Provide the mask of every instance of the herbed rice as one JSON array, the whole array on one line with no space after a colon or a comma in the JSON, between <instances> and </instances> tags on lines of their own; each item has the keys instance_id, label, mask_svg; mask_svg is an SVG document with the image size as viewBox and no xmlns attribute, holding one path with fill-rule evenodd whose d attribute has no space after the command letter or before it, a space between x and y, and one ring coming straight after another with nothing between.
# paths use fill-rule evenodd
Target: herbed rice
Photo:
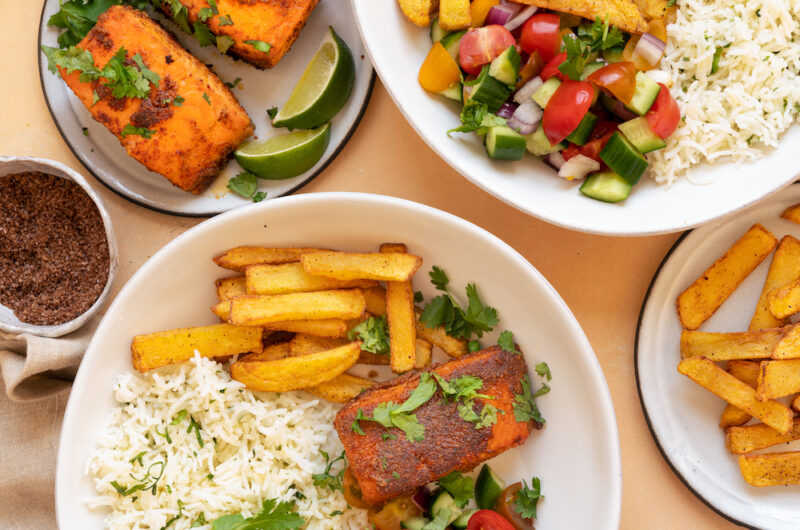
<instances>
[{"instance_id":1,"label":"herbed rice","mask_svg":"<svg viewBox=\"0 0 800 530\"><path fill-rule=\"evenodd\" d=\"M651 172L658 182L671 183L691 166L703 162L742 162L763 156L768 148L776 147L782 133L796 121L800 110L800 0L678 0L677 19L667 27L669 37L662 67L674 81L671 91L678 102L685 120L668 140L666 149L650 153ZM715 52L719 49L718 72L711 74Z\"/></svg>"},{"instance_id":2,"label":"herbed rice","mask_svg":"<svg viewBox=\"0 0 800 530\"><path fill-rule=\"evenodd\" d=\"M121 375L115 387L116 406L85 470L93 479L98 496L87 501L90 508L109 508L111 512L105 521L108 528L143 529L160 529L179 512L179 499L183 504L181 517L171 524L170 529L187 529L203 515L208 524L199 528L210 529L212 520L227 514L242 513L246 518L260 511L263 500L273 498L294 503L310 529L360 529L369 527L364 510L349 509L341 492L315 487L311 475L324 472L325 462L321 450L335 458L343 449L332 424L339 407L302 392L274 393L251 392L230 377L224 365L196 356L189 362L159 369L143 375L129 374ZM166 462L154 496L148 489L123 496L117 493L111 482L127 488L138 483L130 474L142 479L151 465L152 475L158 475L161 466L156 462ZM201 447L194 429L187 433L192 418L197 422L203 443ZM339 472L341 464L336 463L332 472ZM134 459L142 452L142 465ZM171 443L164 437L168 431Z\"/></svg>"}]
</instances>

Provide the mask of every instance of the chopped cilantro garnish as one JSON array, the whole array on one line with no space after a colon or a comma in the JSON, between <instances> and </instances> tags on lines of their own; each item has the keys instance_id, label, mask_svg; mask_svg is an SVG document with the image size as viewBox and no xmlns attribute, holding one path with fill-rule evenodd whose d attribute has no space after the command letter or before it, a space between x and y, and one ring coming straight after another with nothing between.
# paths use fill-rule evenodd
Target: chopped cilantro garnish
<instances>
[{"instance_id":1,"label":"chopped cilantro garnish","mask_svg":"<svg viewBox=\"0 0 800 530\"><path fill-rule=\"evenodd\" d=\"M218 26L223 26L232 25L234 24L232 20L230 15L222 15L221 17L220 15L218 22Z\"/></svg>"},{"instance_id":2,"label":"chopped cilantro garnish","mask_svg":"<svg viewBox=\"0 0 800 530\"><path fill-rule=\"evenodd\" d=\"M268 499L263 501L262 511L249 518L245 518L240 514L226 515L215 520L212 525L212 530L257 530L267 528L271 530L299 530L306 522L303 517L295 513L295 507L293 503L285 502L279 502L275 499Z\"/></svg>"},{"instance_id":3,"label":"chopped cilantro garnish","mask_svg":"<svg viewBox=\"0 0 800 530\"><path fill-rule=\"evenodd\" d=\"M447 292L447 287L449 283L449 279L446 273L439 267L434 265L429 273L430 279L431 277L431 282L437 290Z\"/></svg>"},{"instance_id":4,"label":"chopped cilantro garnish","mask_svg":"<svg viewBox=\"0 0 800 530\"><path fill-rule=\"evenodd\" d=\"M552 380L552 376L549 367L546 362L542 362L537 364L534 369L539 376L544 378L548 381Z\"/></svg>"},{"instance_id":5,"label":"chopped cilantro garnish","mask_svg":"<svg viewBox=\"0 0 800 530\"><path fill-rule=\"evenodd\" d=\"M415 291L414 294L414 303L420 303L424 301L424 297L421 291Z\"/></svg>"},{"instance_id":6,"label":"chopped cilantro garnish","mask_svg":"<svg viewBox=\"0 0 800 530\"><path fill-rule=\"evenodd\" d=\"M371 317L357 325L347 333L348 340L362 340L362 350L381 355L388 354L390 349L388 330L388 326L385 316Z\"/></svg>"},{"instance_id":7,"label":"chopped cilantro garnish","mask_svg":"<svg viewBox=\"0 0 800 530\"><path fill-rule=\"evenodd\" d=\"M624 35L618 28L609 25L608 15L604 21L598 16L591 25L587 23L578 27L577 34L579 39L587 45L591 51L598 51L610 49L623 44L626 40Z\"/></svg>"},{"instance_id":8,"label":"chopped cilantro garnish","mask_svg":"<svg viewBox=\"0 0 800 530\"><path fill-rule=\"evenodd\" d=\"M204 443L202 437L200 433L200 426L191 415L190 418L190 422L189 426L185 432L190 433L193 429L195 432L196 438L200 447L204 447Z\"/></svg>"},{"instance_id":9,"label":"chopped cilantro garnish","mask_svg":"<svg viewBox=\"0 0 800 530\"><path fill-rule=\"evenodd\" d=\"M515 395L515 402L513 406L515 420L518 422L526 422L532 420L541 424L545 423L545 419L542 416L535 402L535 398L549 391L549 387L545 383L534 395L531 391L531 384L527 373L521 380L523 393ZM544 388L548 390L543 392Z\"/></svg>"},{"instance_id":10,"label":"chopped cilantro garnish","mask_svg":"<svg viewBox=\"0 0 800 530\"><path fill-rule=\"evenodd\" d=\"M719 61L721 57L723 50L723 46L717 46L714 53L712 61L712 66L710 72L711 75L716 74L719 70Z\"/></svg>"},{"instance_id":11,"label":"chopped cilantro garnish","mask_svg":"<svg viewBox=\"0 0 800 530\"><path fill-rule=\"evenodd\" d=\"M176 425L178 424L185 419L188 414L187 410L183 409L178 412L173 419L170 424L171 425Z\"/></svg>"},{"instance_id":12,"label":"chopped cilantro garnish","mask_svg":"<svg viewBox=\"0 0 800 530\"><path fill-rule=\"evenodd\" d=\"M210 45L216 44L216 37L208 26L200 20L195 20L193 24L193 32L200 46L204 47Z\"/></svg>"},{"instance_id":13,"label":"chopped cilantro garnish","mask_svg":"<svg viewBox=\"0 0 800 530\"><path fill-rule=\"evenodd\" d=\"M239 85L239 83L243 80L239 77L238 77L232 82L225 82L225 84L228 88L232 89Z\"/></svg>"},{"instance_id":14,"label":"chopped cilantro garnish","mask_svg":"<svg viewBox=\"0 0 800 530\"><path fill-rule=\"evenodd\" d=\"M568 35L563 35L562 38L567 54L566 60L559 65L558 69L571 80L580 80L582 74L585 66L588 61L590 53L590 46L588 46L581 40Z\"/></svg>"},{"instance_id":15,"label":"chopped cilantro garnish","mask_svg":"<svg viewBox=\"0 0 800 530\"><path fill-rule=\"evenodd\" d=\"M520 353L515 344L513 340L513 335L511 331L506 330L501 333L498 339L498 344L502 350L512 353Z\"/></svg>"},{"instance_id":16,"label":"chopped cilantro garnish","mask_svg":"<svg viewBox=\"0 0 800 530\"><path fill-rule=\"evenodd\" d=\"M474 487L474 481L472 478L463 476L461 472L454 471L438 480L438 485L453 496L454 501L459 508L464 508L473 497Z\"/></svg>"},{"instance_id":17,"label":"chopped cilantro garnish","mask_svg":"<svg viewBox=\"0 0 800 530\"><path fill-rule=\"evenodd\" d=\"M245 171L230 179L227 185L227 188L236 193L246 198L250 198L254 200L254 202L258 202L266 197L266 192L256 200L258 183L256 175Z\"/></svg>"},{"instance_id":18,"label":"chopped cilantro garnish","mask_svg":"<svg viewBox=\"0 0 800 530\"><path fill-rule=\"evenodd\" d=\"M437 387L436 382L428 372L423 372L420 377L420 381L416 388L411 392L407 400L399 405L393 402L380 403L373 410L372 417L366 416L360 408L350 429L359 434L365 434L358 421L362 420L373 421L387 428L395 427L403 431L409 441L418 442L424 439L425 428L418 421L413 411L428 401L436 391Z\"/></svg>"},{"instance_id":19,"label":"chopped cilantro garnish","mask_svg":"<svg viewBox=\"0 0 800 530\"><path fill-rule=\"evenodd\" d=\"M278 112L278 108L276 107L272 107L267 110L267 113L271 119L274 119Z\"/></svg>"},{"instance_id":20,"label":"chopped cilantro garnish","mask_svg":"<svg viewBox=\"0 0 800 530\"><path fill-rule=\"evenodd\" d=\"M82 127L82 132L84 136L89 136L88 128L84 127Z\"/></svg>"},{"instance_id":21,"label":"chopped cilantro garnish","mask_svg":"<svg viewBox=\"0 0 800 530\"><path fill-rule=\"evenodd\" d=\"M121 132L121 136L124 137L130 135L136 135L140 136L145 139L150 139L155 131L151 130L147 128L140 127L136 127L128 123Z\"/></svg>"},{"instance_id":22,"label":"chopped cilantro garnish","mask_svg":"<svg viewBox=\"0 0 800 530\"><path fill-rule=\"evenodd\" d=\"M119 0L69 0L60 4L58 12L49 18L48 25L66 29L58 36L58 43L61 48L67 48L75 45L82 40L95 25L99 16L113 5L120 4Z\"/></svg>"},{"instance_id":23,"label":"chopped cilantro garnish","mask_svg":"<svg viewBox=\"0 0 800 530\"><path fill-rule=\"evenodd\" d=\"M166 465L166 461L159 461L151 464L142 478L138 478L131 474L130 477L138 483L128 488L123 487L116 481L109 482L121 496L127 496L138 491L150 490L153 495L156 495L158 483L163 474ZM157 476L151 471L157 466L160 468Z\"/></svg>"},{"instance_id":24,"label":"chopped cilantro garnish","mask_svg":"<svg viewBox=\"0 0 800 530\"><path fill-rule=\"evenodd\" d=\"M264 53L268 53L272 47L269 43L259 40L245 40L244 43L252 46L256 50Z\"/></svg>"},{"instance_id":25,"label":"chopped cilantro garnish","mask_svg":"<svg viewBox=\"0 0 800 530\"><path fill-rule=\"evenodd\" d=\"M256 203L260 202L266 198L268 194L268 193L263 191L259 191L254 194L252 199L254 203Z\"/></svg>"},{"instance_id":26,"label":"chopped cilantro garnish","mask_svg":"<svg viewBox=\"0 0 800 530\"><path fill-rule=\"evenodd\" d=\"M541 487L539 478L533 477L531 480L531 486L529 489L525 480L522 481L522 488L517 492L515 501L512 505L513 509L524 518L529 519L535 519L537 512L537 505L541 497Z\"/></svg>"},{"instance_id":27,"label":"chopped cilantro garnish","mask_svg":"<svg viewBox=\"0 0 800 530\"><path fill-rule=\"evenodd\" d=\"M235 39L229 36L225 35L221 35L216 37L216 46L219 52L223 54L227 53L227 52L235 43Z\"/></svg>"},{"instance_id":28,"label":"chopped cilantro garnish","mask_svg":"<svg viewBox=\"0 0 800 530\"><path fill-rule=\"evenodd\" d=\"M345 460L345 454L344 452L339 456L331 461L327 452L321 450L320 452L324 457L326 465L325 470L321 473L311 475L315 486L322 488L328 488L332 490L342 490L343 486L343 476L346 463L343 463L342 469L335 475L331 474L331 468L336 462Z\"/></svg>"},{"instance_id":29,"label":"chopped cilantro garnish","mask_svg":"<svg viewBox=\"0 0 800 530\"><path fill-rule=\"evenodd\" d=\"M202 95L203 99L207 102L208 105L211 105L210 96L209 98L208 94L204 92Z\"/></svg>"},{"instance_id":30,"label":"chopped cilantro garnish","mask_svg":"<svg viewBox=\"0 0 800 530\"><path fill-rule=\"evenodd\" d=\"M476 132L479 134L485 134L490 126L507 125L506 119L497 116L488 111L488 105L473 100L467 102L464 106L461 112L460 117L462 125L446 132L449 134L453 132L461 133Z\"/></svg>"},{"instance_id":31,"label":"chopped cilantro garnish","mask_svg":"<svg viewBox=\"0 0 800 530\"><path fill-rule=\"evenodd\" d=\"M186 99L179 95L173 98L172 103L175 107L176 106L180 107L185 100Z\"/></svg>"},{"instance_id":32,"label":"chopped cilantro garnish","mask_svg":"<svg viewBox=\"0 0 800 530\"><path fill-rule=\"evenodd\" d=\"M160 530L164 530L168 528L180 518L184 515L182 511L184 503L180 500L177 501L178 507L178 513L173 517L166 522L164 526L162 526Z\"/></svg>"}]
</instances>

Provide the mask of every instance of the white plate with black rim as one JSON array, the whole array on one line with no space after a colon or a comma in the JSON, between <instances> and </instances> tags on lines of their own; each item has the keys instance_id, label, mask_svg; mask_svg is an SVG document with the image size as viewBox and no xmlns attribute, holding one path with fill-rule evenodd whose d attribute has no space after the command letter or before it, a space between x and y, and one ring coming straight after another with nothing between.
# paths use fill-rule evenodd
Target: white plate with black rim
<instances>
[{"instance_id":1,"label":"white plate with black rim","mask_svg":"<svg viewBox=\"0 0 800 530\"><path fill-rule=\"evenodd\" d=\"M800 226L779 217L784 209L800 202L800 184L796 184L727 221L714 223L690 232L681 237L667 254L653 279L643 304L637 330L635 360L638 390L644 413L654 439L668 464L689 489L711 508L733 522L753 528L800 529L800 506L797 502L800 486L757 488L750 486L742 479L736 457L728 453L724 444L724 432L717 425L726 403L676 371L680 359L679 342L682 329L675 307L676 297L734 243L753 223L760 223L779 238L787 234L800 238ZM702 325L700 331L746 331L761 292L769 265L771 255L756 268L711 318ZM800 441L787 445L779 445L766 451L800 450Z\"/></svg>"},{"instance_id":2,"label":"white plate with black rim","mask_svg":"<svg viewBox=\"0 0 800 530\"><path fill-rule=\"evenodd\" d=\"M621 497L621 461L615 416L610 394L597 359L577 321L553 287L528 261L497 237L457 217L423 205L391 197L353 193L322 193L280 198L232 211L203 222L170 242L141 267L120 292L99 325L78 372L65 413L57 465L56 494L57 518L62 528L100 528L105 514L88 508L85 500L95 495L92 479L85 475L85 466L114 404L113 388L118 375L132 372L129 342L134 335L159 330L218 322L208 309L216 301L213 280L226 275L210 258L236 245L310 246L369 251L386 241L403 242L424 261L414 285L429 301L436 293L427 276L433 265L441 266L449 275L454 291L461 293L468 282L476 282L484 303L497 308L500 324L494 333L484 336L484 345L493 344L502 329L512 329L530 368L545 360L552 371L551 392L536 400L547 422L543 430L532 434L525 444L492 459L492 466L508 483L539 476L545 498L539 505L537 527L616 530L619 524Z\"/></svg>"},{"instance_id":3,"label":"white plate with black rim","mask_svg":"<svg viewBox=\"0 0 800 530\"><path fill-rule=\"evenodd\" d=\"M328 26L332 26L352 51L356 67L355 83L347 104L332 120L331 140L322 158L305 173L286 180L259 180L259 190L267 192L267 199L291 194L320 174L341 151L357 127L368 103L374 82L375 74L353 20L353 13L349 5L324 0L315 8L295 43L273 69L261 70L247 63L219 53L214 46L200 47L195 38L181 31L173 22L157 13L156 18L188 50L206 64L224 81L229 83L242 79L233 92L255 124L255 136L261 139L277 134L286 133L286 129L274 129L266 112L269 108L282 106L327 32ZM64 140L78 159L99 181L118 194L140 205L154 210L183 216L202 217L210 216L253 202L227 190L226 185L229 179L243 170L232 159L206 192L196 195L180 190L159 174L150 171L128 155L115 136L94 119L59 76L48 72L46 56L39 52L39 68L42 87L49 110ZM39 30L39 44L57 47L56 39L62 30L46 25L49 18L59 10L59 0L45 0Z\"/></svg>"}]
</instances>

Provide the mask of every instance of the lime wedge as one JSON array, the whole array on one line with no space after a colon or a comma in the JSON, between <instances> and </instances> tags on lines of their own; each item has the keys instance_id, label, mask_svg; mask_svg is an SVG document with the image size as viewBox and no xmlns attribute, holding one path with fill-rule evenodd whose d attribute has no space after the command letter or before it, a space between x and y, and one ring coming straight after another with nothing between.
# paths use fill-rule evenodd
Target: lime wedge
<instances>
[{"instance_id":1,"label":"lime wedge","mask_svg":"<svg viewBox=\"0 0 800 530\"><path fill-rule=\"evenodd\" d=\"M286 127L290 129L310 129L315 128L327 122L345 105L353 86L355 75L355 67L352 55L345 42L329 27L328 32L286 102L274 118L272 123L276 127Z\"/></svg>"},{"instance_id":2,"label":"lime wedge","mask_svg":"<svg viewBox=\"0 0 800 530\"><path fill-rule=\"evenodd\" d=\"M264 140L246 143L235 152L236 161L246 170L262 178L275 180L290 178L301 174L314 166L324 153L330 141L331 127L329 123L316 129L298 131L282 135L274 136Z\"/></svg>"}]
</instances>

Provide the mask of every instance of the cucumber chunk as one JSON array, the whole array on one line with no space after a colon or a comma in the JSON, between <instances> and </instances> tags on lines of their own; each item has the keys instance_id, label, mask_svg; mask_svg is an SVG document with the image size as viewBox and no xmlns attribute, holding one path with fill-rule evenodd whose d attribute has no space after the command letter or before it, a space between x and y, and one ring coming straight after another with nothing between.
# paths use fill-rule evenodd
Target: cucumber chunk
<instances>
[{"instance_id":1,"label":"cucumber chunk","mask_svg":"<svg viewBox=\"0 0 800 530\"><path fill-rule=\"evenodd\" d=\"M478 511L477 509L470 509L463 512L459 517L455 519L452 523L453 528L461 530L466 529L468 526L469 519L473 516L472 515Z\"/></svg>"},{"instance_id":2,"label":"cucumber chunk","mask_svg":"<svg viewBox=\"0 0 800 530\"><path fill-rule=\"evenodd\" d=\"M492 509L497 499L505 487L505 483L488 465L484 464L476 480L475 487L475 497L477 506L481 509Z\"/></svg>"},{"instance_id":3,"label":"cucumber chunk","mask_svg":"<svg viewBox=\"0 0 800 530\"><path fill-rule=\"evenodd\" d=\"M629 196L633 185L625 179L612 171L607 171L592 174L588 176L580 187L578 191L589 197L600 201L612 203L623 201Z\"/></svg>"},{"instance_id":4,"label":"cucumber chunk","mask_svg":"<svg viewBox=\"0 0 800 530\"><path fill-rule=\"evenodd\" d=\"M584 69L580 77L581 80L585 80L592 74L598 70L605 66L605 63L601 62L588 63L590 64L585 65Z\"/></svg>"},{"instance_id":5,"label":"cucumber chunk","mask_svg":"<svg viewBox=\"0 0 800 530\"><path fill-rule=\"evenodd\" d=\"M605 60L609 63L615 63L624 61L623 54L624 46L616 46L603 51L603 56Z\"/></svg>"},{"instance_id":6,"label":"cucumber chunk","mask_svg":"<svg viewBox=\"0 0 800 530\"><path fill-rule=\"evenodd\" d=\"M561 81L555 77L551 77L534 93L532 97L539 106L544 109L552 96L561 84Z\"/></svg>"},{"instance_id":7,"label":"cucumber chunk","mask_svg":"<svg viewBox=\"0 0 800 530\"><path fill-rule=\"evenodd\" d=\"M447 524L451 523L461 515L462 511L456 504L454 498L446 490L440 490L434 494L430 509L431 515L435 518L438 512L443 509L449 510L451 515Z\"/></svg>"},{"instance_id":8,"label":"cucumber chunk","mask_svg":"<svg viewBox=\"0 0 800 530\"><path fill-rule=\"evenodd\" d=\"M414 516L416 517L411 517L401 522L400 526L402 529L413 530L422 530L424 526L430 522L427 518L418 516Z\"/></svg>"},{"instance_id":9,"label":"cucumber chunk","mask_svg":"<svg viewBox=\"0 0 800 530\"><path fill-rule=\"evenodd\" d=\"M645 153L657 150L666 147L666 142L660 137L652 131L645 117L639 117L623 123L619 125L619 129L624 135L641 153Z\"/></svg>"},{"instance_id":10,"label":"cucumber chunk","mask_svg":"<svg viewBox=\"0 0 800 530\"><path fill-rule=\"evenodd\" d=\"M494 126L489 128L486 136L485 143L486 148L489 158L496 160L509 160L514 161L522 159L526 149L526 141L524 137L515 131L506 126Z\"/></svg>"},{"instance_id":11,"label":"cucumber chunk","mask_svg":"<svg viewBox=\"0 0 800 530\"><path fill-rule=\"evenodd\" d=\"M450 34L450 31L444 29L439 25L439 21L438 16L432 20L430 28L430 38L432 43L441 41L443 37Z\"/></svg>"},{"instance_id":12,"label":"cucumber chunk","mask_svg":"<svg viewBox=\"0 0 800 530\"><path fill-rule=\"evenodd\" d=\"M506 100L511 92L509 86L501 82L489 75L489 67L485 66L482 70L479 76L474 82L468 101L473 100L487 105L489 112L496 112Z\"/></svg>"},{"instance_id":13,"label":"cucumber chunk","mask_svg":"<svg viewBox=\"0 0 800 530\"><path fill-rule=\"evenodd\" d=\"M625 107L642 117L652 106L660 90L660 85L643 72L639 71L636 75L636 86L634 95L630 103Z\"/></svg>"},{"instance_id":14,"label":"cucumber chunk","mask_svg":"<svg viewBox=\"0 0 800 530\"><path fill-rule=\"evenodd\" d=\"M566 139L568 141L581 146L586 144L590 138L593 131L599 120L598 116L588 111L578 126Z\"/></svg>"},{"instance_id":15,"label":"cucumber chunk","mask_svg":"<svg viewBox=\"0 0 800 530\"><path fill-rule=\"evenodd\" d=\"M459 61L460 54L459 52L461 39L466 32L467 31L458 31L445 35L440 41L443 46L455 61L460 64Z\"/></svg>"},{"instance_id":16,"label":"cucumber chunk","mask_svg":"<svg viewBox=\"0 0 800 530\"><path fill-rule=\"evenodd\" d=\"M535 132L524 137L526 141L526 149L531 153L537 156L545 156L549 154L567 148L567 142L562 142L554 146L551 145L544 132L541 123Z\"/></svg>"},{"instance_id":17,"label":"cucumber chunk","mask_svg":"<svg viewBox=\"0 0 800 530\"><path fill-rule=\"evenodd\" d=\"M601 151L599 156L608 166L612 170L624 178L633 186L637 183L648 166L648 163L643 154L621 133L617 131L610 138L607 144Z\"/></svg>"},{"instance_id":18,"label":"cucumber chunk","mask_svg":"<svg viewBox=\"0 0 800 530\"><path fill-rule=\"evenodd\" d=\"M508 85L512 85L516 83L520 68L521 58L515 46L510 46L490 63L489 75L498 80Z\"/></svg>"},{"instance_id":19,"label":"cucumber chunk","mask_svg":"<svg viewBox=\"0 0 800 530\"><path fill-rule=\"evenodd\" d=\"M460 102L462 101L462 97L463 87L460 82L455 82L446 89L437 93L443 96Z\"/></svg>"}]
</instances>

